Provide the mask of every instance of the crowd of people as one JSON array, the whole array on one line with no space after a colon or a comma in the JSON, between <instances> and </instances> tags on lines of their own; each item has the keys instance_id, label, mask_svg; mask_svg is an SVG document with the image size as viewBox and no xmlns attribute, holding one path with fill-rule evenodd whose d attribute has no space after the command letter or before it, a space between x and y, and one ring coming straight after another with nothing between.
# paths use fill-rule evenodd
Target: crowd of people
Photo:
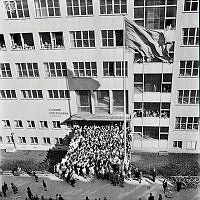
<instances>
[{"instance_id":1,"label":"crowd of people","mask_svg":"<svg viewBox=\"0 0 200 200\"><path fill-rule=\"evenodd\" d=\"M131 168L129 162L130 140L130 131L131 130L127 129L126 145L127 155L127 159L124 159L124 133L122 129L118 125L96 126L85 126L81 128L76 128L74 131L74 136L70 142L69 149L64 159L62 159L62 162L57 164L55 171L59 173L59 177L63 178L73 186L74 186L76 176L84 176L82 177L94 176L97 178L106 179L110 180L113 185L117 185L118 184L123 187L124 177L131 175Z\"/></svg>"},{"instance_id":2,"label":"crowd of people","mask_svg":"<svg viewBox=\"0 0 200 200\"><path fill-rule=\"evenodd\" d=\"M158 117L165 118L169 118L170 114L170 112L168 111L164 111L164 110L160 112L159 110L143 110L145 111L139 110L134 110L133 116L136 117L142 117L143 114L143 117Z\"/></svg>"}]
</instances>

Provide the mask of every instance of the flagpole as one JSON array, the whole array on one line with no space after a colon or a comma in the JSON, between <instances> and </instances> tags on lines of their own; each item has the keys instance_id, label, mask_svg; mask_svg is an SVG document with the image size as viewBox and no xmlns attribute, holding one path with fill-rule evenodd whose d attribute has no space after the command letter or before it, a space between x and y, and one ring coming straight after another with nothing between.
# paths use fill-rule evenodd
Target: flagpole
<instances>
[{"instance_id":1,"label":"flagpole","mask_svg":"<svg viewBox=\"0 0 200 200\"><path fill-rule=\"evenodd\" d=\"M124 99L124 163L126 166L127 159L126 144L126 75L125 60L125 47L126 45L125 38L126 40L125 35L125 18L123 14L123 83Z\"/></svg>"}]
</instances>

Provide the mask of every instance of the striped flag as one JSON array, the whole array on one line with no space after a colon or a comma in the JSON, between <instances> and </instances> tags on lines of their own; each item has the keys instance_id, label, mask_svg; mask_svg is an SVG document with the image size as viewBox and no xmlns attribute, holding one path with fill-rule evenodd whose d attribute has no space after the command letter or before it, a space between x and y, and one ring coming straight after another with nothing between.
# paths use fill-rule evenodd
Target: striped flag
<instances>
[{"instance_id":1,"label":"striped flag","mask_svg":"<svg viewBox=\"0 0 200 200\"><path fill-rule=\"evenodd\" d=\"M166 47L164 34L161 32L147 29L136 24L136 23L125 18L125 31L126 47L134 51L137 50L144 57L149 58L147 59L157 58L162 60L166 62L172 62L172 58L169 55Z\"/></svg>"}]
</instances>

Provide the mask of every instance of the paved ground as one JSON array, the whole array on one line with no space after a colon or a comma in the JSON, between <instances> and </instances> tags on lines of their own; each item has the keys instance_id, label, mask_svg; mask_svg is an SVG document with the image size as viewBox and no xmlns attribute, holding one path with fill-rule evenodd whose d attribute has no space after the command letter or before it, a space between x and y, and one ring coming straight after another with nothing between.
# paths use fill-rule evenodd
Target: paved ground
<instances>
[{"instance_id":1,"label":"paved ground","mask_svg":"<svg viewBox=\"0 0 200 200\"><path fill-rule=\"evenodd\" d=\"M5 175L0 175L0 184L5 181L6 181L9 187L8 198L1 198L4 200L12 200L16 199L21 200L25 200L26 196L26 188L29 187L31 188L33 195L38 194L38 196L44 195L46 198L51 196L54 198L57 193L62 195L65 200L85 200L85 197L88 196L90 200L101 198L101 200L105 197L109 200L138 200L140 196L141 200L147 200L150 192L155 196L155 200L158 200L158 195L160 192L163 196L162 187L162 180L158 180L154 183L148 179L144 179L140 184L136 181L132 181L128 183L125 183L124 188L117 186L112 186L109 181L97 180L93 180L90 182L77 181L74 188L70 185L54 176L54 175L43 176L39 176L39 181L37 184L33 178L26 175L19 176ZM174 192L173 200L196 200L200 199L200 191L196 190L181 190L181 193ZM11 190L10 185L13 181L17 185L19 190L18 194L14 195ZM43 178L46 182L48 187L48 191L44 191L42 184ZM163 199L168 199L164 197Z\"/></svg>"}]
</instances>

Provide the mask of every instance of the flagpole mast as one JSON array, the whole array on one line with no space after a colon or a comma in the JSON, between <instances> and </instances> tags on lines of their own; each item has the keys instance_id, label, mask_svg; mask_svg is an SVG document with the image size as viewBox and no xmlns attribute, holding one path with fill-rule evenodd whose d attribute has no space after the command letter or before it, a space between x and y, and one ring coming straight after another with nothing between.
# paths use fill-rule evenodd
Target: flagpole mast
<instances>
[{"instance_id":1,"label":"flagpole mast","mask_svg":"<svg viewBox=\"0 0 200 200\"><path fill-rule=\"evenodd\" d=\"M123 14L123 83L124 99L124 164L126 164L127 159L126 144L126 75L125 60L125 45L126 47L125 38L126 40L125 35L125 18Z\"/></svg>"}]
</instances>

